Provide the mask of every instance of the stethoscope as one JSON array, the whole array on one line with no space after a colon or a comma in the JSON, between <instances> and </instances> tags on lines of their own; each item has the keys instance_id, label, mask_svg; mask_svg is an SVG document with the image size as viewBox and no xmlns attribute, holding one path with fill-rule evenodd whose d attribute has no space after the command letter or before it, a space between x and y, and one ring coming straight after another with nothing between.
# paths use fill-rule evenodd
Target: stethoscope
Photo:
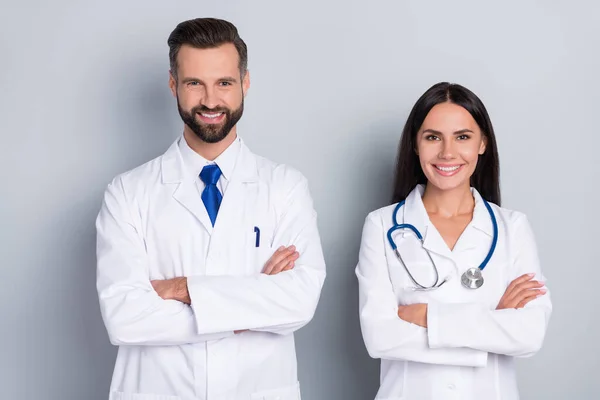
<instances>
[{"instance_id":1,"label":"stethoscope","mask_svg":"<svg viewBox=\"0 0 600 400\"><path fill-rule=\"evenodd\" d=\"M448 279L444 279L438 286L439 276L439 271L429 251L425 250L433 266L435 274L435 281L433 285L429 286L422 285L414 278L403 259L391 235L397 230L404 229L409 229L414 232L418 239L423 243L423 237L417 228L410 224L399 224L397 220L397 214L400 208L404 205L405 201L403 199L395 208L393 215L393 226L388 230L387 234L388 240L392 248L411 279L417 287L416 290L431 290L441 287ZM489 252L481 264L476 268L470 268L461 275L461 282L464 287L471 289L477 289L483 285L484 281L482 271L490 260L495 250L498 238L498 225L493 210L487 201L482 198L483 202L489 213L493 226L493 240Z\"/></svg>"}]
</instances>

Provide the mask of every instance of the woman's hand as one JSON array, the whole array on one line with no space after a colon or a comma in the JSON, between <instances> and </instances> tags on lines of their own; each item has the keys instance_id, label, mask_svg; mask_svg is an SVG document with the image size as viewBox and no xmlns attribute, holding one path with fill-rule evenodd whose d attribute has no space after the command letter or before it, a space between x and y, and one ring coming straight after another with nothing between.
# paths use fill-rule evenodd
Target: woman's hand
<instances>
[{"instance_id":1,"label":"woman's hand","mask_svg":"<svg viewBox=\"0 0 600 400\"><path fill-rule=\"evenodd\" d=\"M397 315L404 321L418 325L422 327L427 328L427 304L420 304L416 304L401 306L399 305Z\"/></svg>"},{"instance_id":2,"label":"woman's hand","mask_svg":"<svg viewBox=\"0 0 600 400\"><path fill-rule=\"evenodd\" d=\"M532 280L535 274L525 274L513 280L507 288L496 309L498 310L502 309L515 308L513 309L523 308L528 303L536 298L545 294L547 290L541 289L544 285L544 283L538 281Z\"/></svg>"}]
</instances>

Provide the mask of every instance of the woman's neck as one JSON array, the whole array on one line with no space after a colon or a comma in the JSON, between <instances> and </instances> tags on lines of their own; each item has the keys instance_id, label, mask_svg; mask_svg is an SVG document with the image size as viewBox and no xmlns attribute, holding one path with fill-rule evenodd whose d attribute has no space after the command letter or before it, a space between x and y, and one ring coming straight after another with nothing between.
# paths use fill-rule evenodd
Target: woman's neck
<instances>
[{"instance_id":1,"label":"woman's neck","mask_svg":"<svg viewBox=\"0 0 600 400\"><path fill-rule=\"evenodd\" d=\"M444 218L450 218L467 214L472 214L475 204L474 198L468 185L449 190L441 190L427 183L422 200L428 214L434 214Z\"/></svg>"}]
</instances>

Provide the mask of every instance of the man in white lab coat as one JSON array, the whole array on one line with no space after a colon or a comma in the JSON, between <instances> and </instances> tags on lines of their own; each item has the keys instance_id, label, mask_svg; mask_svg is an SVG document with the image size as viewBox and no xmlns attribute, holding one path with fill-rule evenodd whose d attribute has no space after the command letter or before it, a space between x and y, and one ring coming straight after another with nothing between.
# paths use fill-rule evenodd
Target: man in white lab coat
<instances>
[{"instance_id":1,"label":"man in white lab coat","mask_svg":"<svg viewBox=\"0 0 600 400\"><path fill-rule=\"evenodd\" d=\"M243 113L244 98L251 82L247 68L247 50L234 25L224 20L206 18L187 21L178 25L168 39L171 70L169 84L184 124L184 133L163 155L114 179L108 186L97 222L97 286L102 314L111 342L119 347L109 400L300 400L300 393L293 333L313 318L325 277L325 267L313 204L305 178L295 170L254 155L237 135L236 125Z\"/></svg>"}]
</instances>

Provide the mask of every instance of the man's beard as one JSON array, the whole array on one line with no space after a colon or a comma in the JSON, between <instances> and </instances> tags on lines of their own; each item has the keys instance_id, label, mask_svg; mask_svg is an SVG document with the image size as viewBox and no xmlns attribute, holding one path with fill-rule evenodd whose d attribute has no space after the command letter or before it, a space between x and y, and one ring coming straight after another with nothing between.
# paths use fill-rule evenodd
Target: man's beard
<instances>
[{"instance_id":1,"label":"man's beard","mask_svg":"<svg viewBox=\"0 0 600 400\"><path fill-rule=\"evenodd\" d=\"M216 107L212 109L202 105L194 106L189 112L182 109L179 102L179 98L177 98L178 110L183 122L196 134L198 138L207 143L217 143L221 141L227 136L243 115L244 103L243 97L239 108L233 111L224 107ZM224 119L221 123L215 124L207 124L197 120L199 113L222 113L224 114Z\"/></svg>"}]
</instances>

